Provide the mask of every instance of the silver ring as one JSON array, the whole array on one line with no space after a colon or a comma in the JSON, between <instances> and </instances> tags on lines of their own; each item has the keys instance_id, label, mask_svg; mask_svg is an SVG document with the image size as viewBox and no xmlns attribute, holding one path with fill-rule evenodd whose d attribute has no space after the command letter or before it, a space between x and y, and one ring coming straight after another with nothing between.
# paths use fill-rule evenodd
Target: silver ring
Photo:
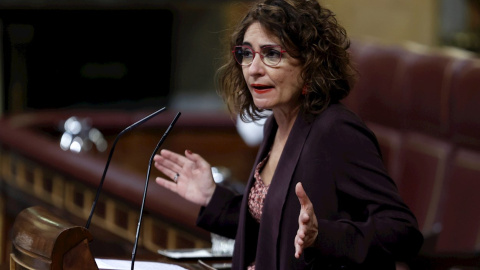
<instances>
[{"instance_id":1,"label":"silver ring","mask_svg":"<svg viewBox=\"0 0 480 270\"><path fill-rule=\"evenodd\" d=\"M176 173L173 179L174 182L176 183L179 176L179 173Z\"/></svg>"}]
</instances>

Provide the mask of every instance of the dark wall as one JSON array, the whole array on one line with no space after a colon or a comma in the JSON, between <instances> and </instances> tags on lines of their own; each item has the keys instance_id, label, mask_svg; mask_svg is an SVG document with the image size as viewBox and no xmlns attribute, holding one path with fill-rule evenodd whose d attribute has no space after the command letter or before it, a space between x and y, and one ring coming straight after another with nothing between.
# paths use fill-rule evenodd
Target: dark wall
<instances>
[{"instance_id":1,"label":"dark wall","mask_svg":"<svg viewBox=\"0 0 480 270\"><path fill-rule=\"evenodd\" d=\"M94 107L100 104L104 108L109 106L125 108L150 105L157 107L166 101L170 91L173 14L167 9L133 10L25 10L0 10L0 16L4 30L3 41L6 100L15 100L16 91L23 91L23 107L33 109L41 109L67 107ZM7 111L18 104L4 104ZM24 85L18 88L13 85L19 82Z\"/></svg>"}]
</instances>

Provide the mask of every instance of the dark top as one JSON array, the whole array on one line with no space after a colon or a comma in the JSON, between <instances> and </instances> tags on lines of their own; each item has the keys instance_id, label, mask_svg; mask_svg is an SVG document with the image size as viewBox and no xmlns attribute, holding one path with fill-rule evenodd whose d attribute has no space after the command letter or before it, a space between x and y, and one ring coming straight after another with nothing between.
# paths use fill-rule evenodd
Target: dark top
<instances>
[{"instance_id":1,"label":"dark top","mask_svg":"<svg viewBox=\"0 0 480 270\"><path fill-rule=\"evenodd\" d=\"M423 237L418 228L416 219L399 195L394 181L389 177L383 164L377 140L375 136L358 117L341 104L334 104L308 122L300 111L291 131L278 164L266 197L260 224L254 220L248 211L248 195L238 195L218 185L208 207L202 207L197 221L197 225L215 233L236 239L232 269L245 269L254 259L257 270L285 269L395 269L394 262L408 260L417 254L423 242ZM307 248L301 258L295 259L294 239L298 228L298 218L300 211L300 204L295 192L295 186L298 181L302 183L307 194L312 202L318 222L319 233L314 247ZM269 152L278 126L271 115L265 124L264 137L254 164L258 164ZM247 193L254 182L254 166L245 190Z\"/></svg>"}]
</instances>

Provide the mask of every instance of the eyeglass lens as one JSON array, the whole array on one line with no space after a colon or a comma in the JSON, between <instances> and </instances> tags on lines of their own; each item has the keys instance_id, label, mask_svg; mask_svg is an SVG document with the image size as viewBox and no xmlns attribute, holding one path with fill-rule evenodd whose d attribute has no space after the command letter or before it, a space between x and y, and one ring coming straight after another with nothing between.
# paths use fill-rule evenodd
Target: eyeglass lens
<instances>
[{"instance_id":1,"label":"eyeglass lens","mask_svg":"<svg viewBox=\"0 0 480 270\"><path fill-rule=\"evenodd\" d=\"M260 52L255 52L250 46L244 45L236 46L233 52L236 60L240 65L249 65L252 63L256 53L259 53L263 63L269 66L274 66L278 64L281 60L282 52L281 47L277 45L275 46L265 46L261 48Z\"/></svg>"}]
</instances>

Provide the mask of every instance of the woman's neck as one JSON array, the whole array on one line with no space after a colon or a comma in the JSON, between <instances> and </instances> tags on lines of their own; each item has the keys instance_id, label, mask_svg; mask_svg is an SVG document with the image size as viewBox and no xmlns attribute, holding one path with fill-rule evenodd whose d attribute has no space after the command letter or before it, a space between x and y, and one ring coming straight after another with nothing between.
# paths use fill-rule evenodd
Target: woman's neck
<instances>
[{"instance_id":1,"label":"woman's neck","mask_svg":"<svg viewBox=\"0 0 480 270\"><path fill-rule=\"evenodd\" d=\"M276 137L277 137L282 140L286 140L292 128L297 116L299 111L299 107L292 110L285 111L279 110L273 110L273 114L275 118L276 122L278 126Z\"/></svg>"}]
</instances>

